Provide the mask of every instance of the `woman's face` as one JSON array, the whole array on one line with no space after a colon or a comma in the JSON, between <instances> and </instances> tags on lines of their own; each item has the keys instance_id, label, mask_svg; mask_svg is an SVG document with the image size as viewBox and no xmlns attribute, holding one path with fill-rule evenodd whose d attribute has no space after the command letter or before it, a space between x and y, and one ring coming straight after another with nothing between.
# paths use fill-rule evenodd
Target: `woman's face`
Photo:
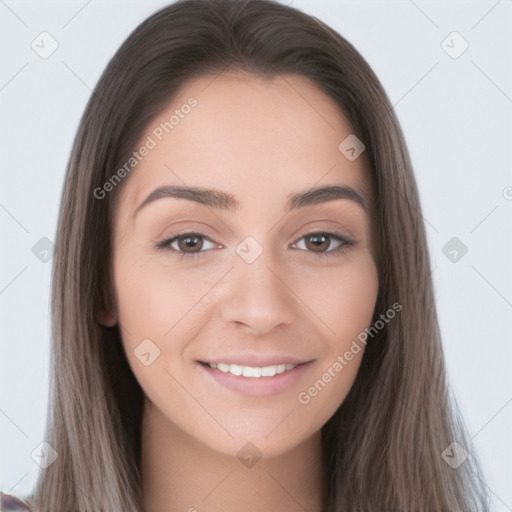
<instances>
[{"instance_id":1,"label":"woman's face","mask_svg":"<svg viewBox=\"0 0 512 512\"><path fill-rule=\"evenodd\" d=\"M199 77L186 85L165 111L152 121L140 141L137 164L127 177L116 206L113 265L114 269L115 301L110 318L119 321L122 342L133 371L145 394L148 410L174 429L189 435L216 450L234 456L249 441L267 458L288 451L320 430L343 401L355 379L364 350L352 350L354 339L370 325L378 291L378 279L371 242L369 176L364 152L356 159L345 157L338 146L352 131L331 99L304 78L288 74L272 80L232 74ZM204 362L229 363L236 374L239 366L268 367L262 377L238 376L205 366ZM163 192L147 197L160 187L200 188L217 191L203 194L188 192L185 198ZM338 187L338 195L327 192L292 200L313 188ZM268 375L283 369L282 364L308 362L274 376ZM350 350L352 358L343 357Z\"/></svg>"}]
</instances>

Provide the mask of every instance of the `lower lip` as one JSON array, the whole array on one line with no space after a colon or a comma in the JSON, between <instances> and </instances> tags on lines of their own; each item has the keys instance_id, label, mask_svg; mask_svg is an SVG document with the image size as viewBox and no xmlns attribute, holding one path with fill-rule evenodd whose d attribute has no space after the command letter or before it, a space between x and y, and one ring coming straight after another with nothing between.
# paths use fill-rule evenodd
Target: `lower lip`
<instances>
[{"instance_id":1,"label":"lower lip","mask_svg":"<svg viewBox=\"0 0 512 512\"><path fill-rule=\"evenodd\" d=\"M312 362L312 361L298 365L294 368L271 377L249 377L237 376L227 372L225 373L217 369L213 369L207 365L197 362L199 368L218 383L227 388L247 396L256 397L267 397L279 394L293 386L302 376Z\"/></svg>"}]
</instances>

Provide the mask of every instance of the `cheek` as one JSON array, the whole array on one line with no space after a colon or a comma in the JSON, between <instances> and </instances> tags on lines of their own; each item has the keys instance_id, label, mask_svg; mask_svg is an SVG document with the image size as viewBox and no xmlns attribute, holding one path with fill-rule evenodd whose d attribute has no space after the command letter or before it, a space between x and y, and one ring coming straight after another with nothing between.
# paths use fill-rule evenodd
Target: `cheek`
<instances>
[{"instance_id":1,"label":"cheek","mask_svg":"<svg viewBox=\"0 0 512 512\"><path fill-rule=\"evenodd\" d=\"M298 280L297 294L303 298L313 318L325 334L331 350L341 350L348 346L355 337L369 325L372 319L378 292L378 280L376 267L372 259L365 253L361 253L352 256L338 265L327 266L315 272L301 274Z\"/></svg>"},{"instance_id":2,"label":"cheek","mask_svg":"<svg viewBox=\"0 0 512 512\"><path fill-rule=\"evenodd\" d=\"M131 253L127 249L115 262L115 280L117 303L117 311L122 343L130 366L137 380L148 397L155 403L167 403L170 396L179 396L179 388L166 371L170 369L181 382L180 372L175 372L176 362L181 360L188 338L193 332L190 322L197 322L197 304L201 295L200 287L191 285L189 273L171 271L160 261L145 255L138 256L135 248Z\"/></svg>"},{"instance_id":3,"label":"cheek","mask_svg":"<svg viewBox=\"0 0 512 512\"><path fill-rule=\"evenodd\" d=\"M124 326L126 332L133 332L148 337L152 336L161 340L172 327L191 310L200 297L202 289L207 287L207 282L198 287L191 282L190 274L186 272L170 271L160 262L147 257L135 258L119 260L116 267L116 286L119 322Z\"/></svg>"},{"instance_id":4,"label":"cheek","mask_svg":"<svg viewBox=\"0 0 512 512\"><path fill-rule=\"evenodd\" d=\"M174 261L171 267L160 255L153 257L146 254L137 254L137 248L131 250L124 249L122 254L115 262L115 280L117 303L117 312L122 342L130 365L137 379L148 395L159 387L159 379L168 382L169 377L165 370L169 369L178 374L186 373L187 369L179 362L184 360L187 345L201 334L201 329L205 319L204 304L208 302L205 298L224 272L200 267L193 273L183 265L182 270ZM149 352L150 356L144 361L142 355ZM149 366L143 364L149 360Z\"/></svg>"},{"instance_id":5,"label":"cheek","mask_svg":"<svg viewBox=\"0 0 512 512\"><path fill-rule=\"evenodd\" d=\"M311 288L311 277L302 277L302 292L311 310L316 316L315 322L324 334L324 357L320 360L297 396L300 414L304 421L313 421L319 428L334 414L349 392L356 378L366 345L357 338L371 323L378 292L378 282L377 271L373 260L365 254L337 267L316 274L317 287ZM323 282L323 286L318 285Z\"/></svg>"}]
</instances>

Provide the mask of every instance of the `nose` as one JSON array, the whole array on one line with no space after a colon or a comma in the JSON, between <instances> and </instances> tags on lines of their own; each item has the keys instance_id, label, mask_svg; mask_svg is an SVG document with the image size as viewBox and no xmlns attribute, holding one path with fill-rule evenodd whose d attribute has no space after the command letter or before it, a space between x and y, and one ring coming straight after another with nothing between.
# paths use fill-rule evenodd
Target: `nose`
<instances>
[{"instance_id":1,"label":"nose","mask_svg":"<svg viewBox=\"0 0 512 512\"><path fill-rule=\"evenodd\" d=\"M265 335L278 326L282 327L291 323L297 314L297 299L293 292L293 283L288 282L290 278L290 274L277 265L270 255L270 251L264 251L253 263L248 263L236 254L234 267L229 274L229 282L221 300L221 317L224 322L242 324L249 333L258 336Z\"/></svg>"}]
</instances>

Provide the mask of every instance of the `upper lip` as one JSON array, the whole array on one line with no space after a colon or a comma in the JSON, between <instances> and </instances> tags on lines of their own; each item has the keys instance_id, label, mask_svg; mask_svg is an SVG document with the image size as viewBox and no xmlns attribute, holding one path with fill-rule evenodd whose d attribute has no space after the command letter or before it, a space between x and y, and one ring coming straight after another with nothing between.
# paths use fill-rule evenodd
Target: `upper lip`
<instances>
[{"instance_id":1,"label":"upper lip","mask_svg":"<svg viewBox=\"0 0 512 512\"><path fill-rule=\"evenodd\" d=\"M276 353L270 354L262 354L245 352L238 354L231 354L223 356L217 356L206 359L200 360L200 362L217 364L219 363L234 364L242 366L261 367L278 365L279 364L303 364L312 360L289 354L280 354Z\"/></svg>"}]
</instances>

